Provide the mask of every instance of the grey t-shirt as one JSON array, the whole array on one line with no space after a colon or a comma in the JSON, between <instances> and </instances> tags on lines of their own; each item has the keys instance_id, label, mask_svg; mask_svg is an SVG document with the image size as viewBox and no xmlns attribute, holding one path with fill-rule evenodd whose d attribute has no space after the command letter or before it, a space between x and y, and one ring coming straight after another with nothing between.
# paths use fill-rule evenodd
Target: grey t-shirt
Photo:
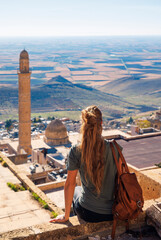
<instances>
[{"instance_id":1,"label":"grey t-shirt","mask_svg":"<svg viewBox=\"0 0 161 240\"><path fill-rule=\"evenodd\" d=\"M72 147L69 153L67 163L67 170L74 170L79 169L82 185L82 192L81 196L79 200L81 206L91 211L102 214L111 214L112 212L113 197L114 193L115 178L117 170L116 167L115 162L113 158L112 151L110 147L110 142L105 140L105 144L104 159L105 163L104 168L104 176L100 195L96 194L95 187L88 178L86 182L83 165L81 163L81 151L80 151L78 146L76 146ZM115 150L117 158L118 158L119 154L114 144L114 146Z\"/></svg>"}]
</instances>

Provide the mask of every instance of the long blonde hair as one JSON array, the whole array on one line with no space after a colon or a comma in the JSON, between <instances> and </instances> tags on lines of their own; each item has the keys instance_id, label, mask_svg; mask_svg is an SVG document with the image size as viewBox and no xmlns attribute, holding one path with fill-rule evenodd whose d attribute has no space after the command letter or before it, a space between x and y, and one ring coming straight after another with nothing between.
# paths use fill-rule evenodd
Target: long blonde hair
<instances>
[{"instance_id":1,"label":"long blonde hair","mask_svg":"<svg viewBox=\"0 0 161 240\"><path fill-rule=\"evenodd\" d=\"M81 144L80 146L82 155L81 160L82 164L84 164L85 175L86 179L87 179L87 175L95 187L98 194L99 194L101 190L101 186L103 178L104 168L104 158L103 160L104 152L104 141L101 134L102 134L102 114L98 107L96 106L90 106L83 110L82 111L82 125L81 129L82 137Z\"/></svg>"}]
</instances>

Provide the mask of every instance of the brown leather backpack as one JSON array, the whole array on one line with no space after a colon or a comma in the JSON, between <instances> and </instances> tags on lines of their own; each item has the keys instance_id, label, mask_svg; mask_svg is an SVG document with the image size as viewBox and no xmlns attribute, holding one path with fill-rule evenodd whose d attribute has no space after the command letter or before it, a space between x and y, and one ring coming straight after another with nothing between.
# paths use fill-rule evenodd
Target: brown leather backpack
<instances>
[{"instance_id":1,"label":"brown leather backpack","mask_svg":"<svg viewBox=\"0 0 161 240\"><path fill-rule=\"evenodd\" d=\"M117 169L117 177L115 189L115 198L112 211L114 216L112 233L111 235L112 239L114 239L117 221L117 220L121 220L126 222L126 228L128 229L129 220L134 219L137 217L142 210L144 202L142 192L142 190L137 180L135 173L130 173L127 165L121 150L116 141L114 139L113 143L110 143L110 144ZM118 162L115 151L114 145L115 145L117 150L118 150L119 156L119 162Z\"/></svg>"}]
</instances>

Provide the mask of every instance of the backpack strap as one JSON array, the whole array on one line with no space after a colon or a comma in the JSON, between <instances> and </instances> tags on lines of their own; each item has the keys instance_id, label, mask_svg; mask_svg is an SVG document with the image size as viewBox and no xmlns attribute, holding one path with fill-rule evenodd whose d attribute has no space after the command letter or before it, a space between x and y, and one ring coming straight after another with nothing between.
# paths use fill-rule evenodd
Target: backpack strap
<instances>
[{"instance_id":1,"label":"backpack strap","mask_svg":"<svg viewBox=\"0 0 161 240\"><path fill-rule=\"evenodd\" d=\"M116 184L118 185L119 184L119 178L120 176L123 172L123 167L127 173L128 171L129 173L129 170L123 155L121 150L119 146L115 140L112 141L114 142L110 142L110 145L112 152L115 162L117 169L117 180L118 182L115 184L115 194L117 194L116 191ZM117 223L117 219L116 216L114 216L112 229L111 238L114 239L115 235L116 227ZM115 145L117 150L119 154L119 161L118 160L116 156L116 151L115 153L114 145ZM127 221L126 223L126 231L128 228L129 223ZM119 162L120 162L122 167L120 170Z\"/></svg>"},{"instance_id":2,"label":"backpack strap","mask_svg":"<svg viewBox=\"0 0 161 240\"><path fill-rule=\"evenodd\" d=\"M122 170L122 172L124 167L125 171L129 173L129 170L126 162L121 150L119 146L115 140L113 140L113 142L116 147L116 148L118 151L120 158L118 159L120 159L122 163L121 162ZM115 159L116 155L115 153L115 156L113 151L113 153ZM114 148L113 149L114 151ZM116 163L116 160L115 161Z\"/></svg>"},{"instance_id":3,"label":"backpack strap","mask_svg":"<svg viewBox=\"0 0 161 240\"><path fill-rule=\"evenodd\" d=\"M115 218L114 217L112 229L111 238L114 239L115 238L115 234L117 222L117 219Z\"/></svg>"},{"instance_id":4,"label":"backpack strap","mask_svg":"<svg viewBox=\"0 0 161 240\"><path fill-rule=\"evenodd\" d=\"M111 141L110 145L112 152L115 162L117 168L118 176L118 178L121 174L121 171L119 165L119 163L117 159L114 147L112 142Z\"/></svg>"},{"instance_id":5,"label":"backpack strap","mask_svg":"<svg viewBox=\"0 0 161 240\"><path fill-rule=\"evenodd\" d=\"M117 179L115 179L115 191L114 195L118 194L117 193L117 187L119 179L120 174L121 176L121 171L119 165L119 163L117 159L113 143L111 142L110 141L110 145L112 152L115 162L117 169ZM116 229L117 221L116 217L114 215L112 230L111 234L111 238L114 239L115 237L115 233Z\"/></svg>"},{"instance_id":6,"label":"backpack strap","mask_svg":"<svg viewBox=\"0 0 161 240\"><path fill-rule=\"evenodd\" d=\"M111 238L114 240L115 236L116 227L117 223L117 219L115 218L114 217L112 229ZM130 230L129 229L129 222L128 221L124 224L126 224L126 231Z\"/></svg>"}]
</instances>

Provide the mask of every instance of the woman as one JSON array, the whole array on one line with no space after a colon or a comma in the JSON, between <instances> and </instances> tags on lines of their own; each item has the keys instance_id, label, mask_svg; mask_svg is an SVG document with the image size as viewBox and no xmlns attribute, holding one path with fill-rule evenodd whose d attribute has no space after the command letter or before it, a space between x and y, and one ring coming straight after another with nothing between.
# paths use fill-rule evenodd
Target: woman
<instances>
[{"instance_id":1,"label":"woman","mask_svg":"<svg viewBox=\"0 0 161 240\"><path fill-rule=\"evenodd\" d=\"M82 135L82 138L80 146L75 146L71 148L68 158L67 165L68 174L64 189L65 199L65 215L60 215L56 218L51 220L50 222L65 222L69 219L72 201L73 201L73 208L75 213L81 218L88 222L96 222L112 220L113 219L112 212L112 208L114 193L114 188L116 172L116 168L111 149L109 141L104 140L102 136L102 114L98 107L94 106L90 106L82 111L82 127L81 131ZM79 169L81 179L82 187L75 187L76 183L76 177ZM115 148L117 156L118 158L118 153Z\"/></svg>"}]
</instances>

